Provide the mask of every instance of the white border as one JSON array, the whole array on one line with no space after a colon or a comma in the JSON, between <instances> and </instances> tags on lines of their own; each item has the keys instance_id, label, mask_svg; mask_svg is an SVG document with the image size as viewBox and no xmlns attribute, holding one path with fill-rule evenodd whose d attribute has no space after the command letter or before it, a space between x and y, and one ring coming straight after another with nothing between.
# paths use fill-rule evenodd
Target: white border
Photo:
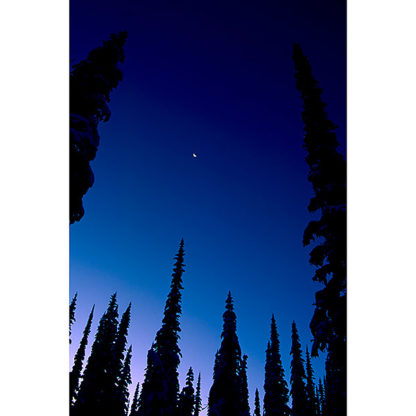
<instances>
[{"instance_id":1,"label":"white border","mask_svg":"<svg viewBox=\"0 0 416 416\"><path fill-rule=\"evenodd\" d=\"M1 326L1 364L2 398L0 402L0 415L26 414L52 416L68 414L68 336L67 325L68 303L68 210L68 154L68 121L69 11L68 0L3 1L0 7L0 35L2 62L0 66L1 87L0 91L1 137L0 163L1 197L0 231L1 245L1 300L0 304Z\"/></svg>"},{"instance_id":2,"label":"white border","mask_svg":"<svg viewBox=\"0 0 416 416\"><path fill-rule=\"evenodd\" d=\"M414 43L415 33L415 3L407 0L391 1L350 0L348 6L348 291L348 405L349 415L370 415L410 414L414 412L415 336L415 214L415 148L415 103L416 55Z\"/></svg>"}]
</instances>

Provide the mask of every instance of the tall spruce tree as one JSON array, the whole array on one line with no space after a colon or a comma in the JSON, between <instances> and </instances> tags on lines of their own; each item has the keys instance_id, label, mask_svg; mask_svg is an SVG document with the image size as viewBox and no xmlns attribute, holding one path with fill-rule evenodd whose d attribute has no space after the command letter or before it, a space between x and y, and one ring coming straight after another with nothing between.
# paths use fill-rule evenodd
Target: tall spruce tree
<instances>
[{"instance_id":1,"label":"tall spruce tree","mask_svg":"<svg viewBox=\"0 0 416 416\"><path fill-rule=\"evenodd\" d=\"M308 404L305 381L306 377L304 366L304 361L302 357L300 341L295 322L292 323L292 345L290 353L292 355L291 368L291 388L290 392L292 399L292 416L303 416L308 414Z\"/></svg>"},{"instance_id":2,"label":"tall spruce tree","mask_svg":"<svg viewBox=\"0 0 416 416\"><path fill-rule=\"evenodd\" d=\"M118 382L117 394L116 397L117 401L113 415L116 416L127 416L129 407L129 386L131 383L131 369L130 369L132 353L132 346L130 346L127 351L121 371Z\"/></svg>"},{"instance_id":3,"label":"tall spruce tree","mask_svg":"<svg viewBox=\"0 0 416 416\"><path fill-rule=\"evenodd\" d=\"M255 402L254 407L255 405L254 411L254 415L252 416L261 416L261 412L260 401L258 389L256 389L255 394Z\"/></svg>"},{"instance_id":4,"label":"tall spruce tree","mask_svg":"<svg viewBox=\"0 0 416 416\"><path fill-rule=\"evenodd\" d=\"M71 414L77 416L88 416L95 414L102 416L112 416L112 398L116 395L117 387L114 381L113 372L114 365L113 358L114 344L117 336L118 320L118 307L116 301L116 294L113 294L107 309L100 321L88 361L83 376L75 404L71 409Z\"/></svg>"},{"instance_id":5,"label":"tall spruce tree","mask_svg":"<svg viewBox=\"0 0 416 416\"><path fill-rule=\"evenodd\" d=\"M241 388L242 410L242 414L245 416L250 416L249 395L247 376L247 355L243 355L242 361L240 367L240 380Z\"/></svg>"},{"instance_id":6,"label":"tall spruce tree","mask_svg":"<svg viewBox=\"0 0 416 416\"><path fill-rule=\"evenodd\" d=\"M195 400L195 404L193 416L199 416L200 413L202 409L201 390L201 376L199 372L198 379L196 389Z\"/></svg>"},{"instance_id":7,"label":"tall spruce tree","mask_svg":"<svg viewBox=\"0 0 416 416\"><path fill-rule=\"evenodd\" d=\"M120 376L123 365L124 355L126 349L128 330L130 324L131 310L131 302L123 314L118 327L116 336L113 348L113 357L112 364L113 362L113 367L112 371L114 380L117 382Z\"/></svg>"},{"instance_id":8,"label":"tall spruce tree","mask_svg":"<svg viewBox=\"0 0 416 416\"><path fill-rule=\"evenodd\" d=\"M75 355L72 370L70 373L70 382L69 380L70 388L70 404L72 405L74 399L75 399L77 391L78 390L83 366L83 362L85 357L86 347L88 343L88 337L90 333L94 310L95 306L94 305L91 311L85 328L83 334L79 347Z\"/></svg>"},{"instance_id":9,"label":"tall spruce tree","mask_svg":"<svg viewBox=\"0 0 416 416\"><path fill-rule=\"evenodd\" d=\"M177 416L193 416L194 411L195 399L194 388L193 384L194 378L194 374L191 366L191 368L188 371L186 379L186 384L179 395Z\"/></svg>"},{"instance_id":10,"label":"tall spruce tree","mask_svg":"<svg viewBox=\"0 0 416 416\"><path fill-rule=\"evenodd\" d=\"M125 354L127 342L128 328L129 328L131 312L131 302L123 314L117 329L117 331L112 348L112 358L110 363L108 376L111 380L111 384L115 387L116 394L113 395L107 398L107 411L113 415L124 415L124 388L122 384L126 381L121 379L128 375L123 373L126 359ZM130 371L130 367L124 370Z\"/></svg>"},{"instance_id":11,"label":"tall spruce tree","mask_svg":"<svg viewBox=\"0 0 416 416\"><path fill-rule=\"evenodd\" d=\"M110 117L110 111L108 107L111 92L119 83L122 79L122 74L118 65L124 61L124 45L127 38L127 32L121 32L117 34L111 34L109 40L104 41L103 45L92 50L86 59L73 66L70 78L70 220L71 224L81 219L84 214L82 199L87 190L93 185L94 176L89 163L95 158L99 142L98 125L99 121L108 121Z\"/></svg>"},{"instance_id":12,"label":"tall spruce tree","mask_svg":"<svg viewBox=\"0 0 416 416\"><path fill-rule=\"evenodd\" d=\"M139 395L139 390L140 384L139 381L136 386L132 402L130 408L129 416L138 416Z\"/></svg>"},{"instance_id":13,"label":"tall spruce tree","mask_svg":"<svg viewBox=\"0 0 416 416\"><path fill-rule=\"evenodd\" d=\"M181 314L181 303L182 277L184 270L184 242L182 238L178 253L175 257L175 261L169 295L166 302L161 329L157 332L154 344L151 349L150 357L150 363L154 368L147 372L143 385L140 401L140 415L163 415L170 416L175 414L176 410L179 391L178 371L177 371L180 361L180 349L178 344L180 328L179 318ZM149 379L154 376L159 378L162 373L166 384L166 389L163 400L161 398L160 405L153 401L153 396L152 389L147 386L154 383L159 386L159 382ZM146 397L147 393L151 395L151 399Z\"/></svg>"},{"instance_id":14,"label":"tall spruce tree","mask_svg":"<svg viewBox=\"0 0 416 416\"><path fill-rule=\"evenodd\" d=\"M280 351L280 345L275 318L272 314L271 325L271 333L270 340L267 347L266 354L265 377L265 381L264 388L265 392L263 405L264 409L264 416L286 416L290 415L290 409L288 406L289 397L288 396L289 391L284 376L284 372L281 360Z\"/></svg>"},{"instance_id":15,"label":"tall spruce tree","mask_svg":"<svg viewBox=\"0 0 416 416\"><path fill-rule=\"evenodd\" d=\"M71 345L71 332L72 326L75 321L75 311L76 307L77 293L75 293L75 294L71 301L69 309L69 342Z\"/></svg>"},{"instance_id":16,"label":"tall spruce tree","mask_svg":"<svg viewBox=\"0 0 416 416\"><path fill-rule=\"evenodd\" d=\"M220 348L216 356L215 368L213 382L209 393L208 408L208 416L241 416L244 412L242 404L241 383L240 379L241 357L241 351L236 331L236 320L231 293L229 293L226 302L226 310L223 316L223 330L221 336L222 340Z\"/></svg>"},{"instance_id":17,"label":"tall spruce tree","mask_svg":"<svg viewBox=\"0 0 416 416\"><path fill-rule=\"evenodd\" d=\"M300 46L295 44L293 54L296 84L303 100L304 146L307 152L306 160L310 169L308 178L312 185L315 193L308 207L309 212L320 212L320 218L309 223L304 232L303 242L305 246L316 242L310 253L310 263L317 267L313 279L322 283L324 287L315 294L315 310L310 326L314 339L311 356L317 356L319 350L323 351L327 348L330 371L327 396L328 416L346 416L346 161L338 150L338 143L335 132L336 126L329 120L325 109L326 105L321 98L322 91L312 73L311 66Z\"/></svg>"},{"instance_id":18,"label":"tall spruce tree","mask_svg":"<svg viewBox=\"0 0 416 416\"><path fill-rule=\"evenodd\" d=\"M318 414L317 402L317 398L315 392L315 386L313 372L310 355L307 346L306 348L306 389L308 405L308 410L307 415L314 416Z\"/></svg>"}]
</instances>

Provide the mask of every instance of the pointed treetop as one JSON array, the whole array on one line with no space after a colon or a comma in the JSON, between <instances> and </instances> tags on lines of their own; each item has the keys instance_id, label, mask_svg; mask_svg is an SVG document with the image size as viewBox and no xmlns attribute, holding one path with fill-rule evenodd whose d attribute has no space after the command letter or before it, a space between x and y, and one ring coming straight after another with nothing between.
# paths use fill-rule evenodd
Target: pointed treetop
<instances>
[{"instance_id":1,"label":"pointed treetop","mask_svg":"<svg viewBox=\"0 0 416 416\"><path fill-rule=\"evenodd\" d=\"M130 302L123 315L130 315L131 311L131 306L132 306L131 302Z\"/></svg>"},{"instance_id":2,"label":"pointed treetop","mask_svg":"<svg viewBox=\"0 0 416 416\"><path fill-rule=\"evenodd\" d=\"M138 416L139 394L140 383L138 382L137 382L131 406L129 416Z\"/></svg>"},{"instance_id":3,"label":"pointed treetop","mask_svg":"<svg viewBox=\"0 0 416 416\"><path fill-rule=\"evenodd\" d=\"M181 352L178 343L180 338L179 334L181 330L179 320L182 312L181 303L182 297L181 290L183 289L182 282L182 275L184 271L184 256L183 241L182 239L175 260L169 292L165 305L163 318L161 327L157 333L151 351L149 351L151 361L148 360L148 370L146 370L146 377L142 387L142 391L141 404L147 401L151 402L155 399L153 384L161 385L163 378L164 388L164 399L156 399L160 403L148 407L153 414L161 411L173 412L177 404L177 399L179 392L178 367L180 362ZM160 365L155 363L156 358L160 361ZM149 369L149 365L153 365L153 369Z\"/></svg>"},{"instance_id":4,"label":"pointed treetop","mask_svg":"<svg viewBox=\"0 0 416 416\"><path fill-rule=\"evenodd\" d=\"M241 355L241 350L236 330L236 315L233 309L233 303L231 293L229 293L226 302L226 309L223 315L223 328L221 336L221 346L215 357L214 374L214 379L210 390L208 404L208 416L221 415L242 415L244 412L243 408L241 375L240 373L242 360Z\"/></svg>"},{"instance_id":5,"label":"pointed treetop","mask_svg":"<svg viewBox=\"0 0 416 416\"><path fill-rule=\"evenodd\" d=\"M296 55L304 56L303 50L302 49L299 43L295 43L293 46L293 54Z\"/></svg>"},{"instance_id":6,"label":"pointed treetop","mask_svg":"<svg viewBox=\"0 0 416 416\"><path fill-rule=\"evenodd\" d=\"M193 416L199 416L199 414L202 409L201 390L201 373L199 373L197 383L195 395L194 410Z\"/></svg>"},{"instance_id":7,"label":"pointed treetop","mask_svg":"<svg viewBox=\"0 0 416 416\"><path fill-rule=\"evenodd\" d=\"M116 303L117 297L117 292L115 292L111 295L109 304L112 305Z\"/></svg>"},{"instance_id":8,"label":"pointed treetop","mask_svg":"<svg viewBox=\"0 0 416 416\"><path fill-rule=\"evenodd\" d=\"M180 243L178 253L175 255L174 260L175 260L174 267L172 275L173 277L171 285L172 288L176 285L180 285L178 286L181 290L182 289L181 282L182 284L181 276L184 271L183 267L185 266L183 262L184 260L184 243L183 238Z\"/></svg>"},{"instance_id":9,"label":"pointed treetop","mask_svg":"<svg viewBox=\"0 0 416 416\"><path fill-rule=\"evenodd\" d=\"M229 291L228 294L226 301L226 306L227 310L233 310L233 299L231 293L231 291Z\"/></svg>"},{"instance_id":10,"label":"pointed treetop","mask_svg":"<svg viewBox=\"0 0 416 416\"><path fill-rule=\"evenodd\" d=\"M294 354L297 356L301 357L301 347L299 339L299 337L295 321L293 321L292 326L292 345L291 352L289 352L293 355ZM304 360L302 359L301 361L303 362Z\"/></svg>"},{"instance_id":11,"label":"pointed treetop","mask_svg":"<svg viewBox=\"0 0 416 416\"><path fill-rule=\"evenodd\" d=\"M265 392L263 404L264 410L264 416L273 416L277 414L283 416L289 415L289 409L287 404L289 399L287 394L289 393L284 375L284 371L281 360L279 339L277 331L276 321L273 313L271 320L270 340L268 342L266 352L265 379L264 388Z\"/></svg>"},{"instance_id":12,"label":"pointed treetop","mask_svg":"<svg viewBox=\"0 0 416 416\"><path fill-rule=\"evenodd\" d=\"M192 387L192 384L194 380L194 375L192 367L190 367L187 373L186 381L186 385Z\"/></svg>"},{"instance_id":13,"label":"pointed treetop","mask_svg":"<svg viewBox=\"0 0 416 416\"><path fill-rule=\"evenodd\" d=\"M117 292L113 293L115 294L112 294L110 299L108 307L106 311L103 316L103 318L106 317L110 315L112 320L115 316L116 319L118 317L118 313L117 296Z\"/></svg>"},{"instance_id":14,"label":"pointed treetop","mask_svg":"<svg viewBox=\"0 0 416 416\"><path fill-rule=\"evenodd\" d=\"M277 330L276 320L275 319L274 314L272 314L271 323L271 329L270 344L270 348L273 349L275 354L280 354L280 347L279 336Z\"/></svg>"},{"instance_id":15,"label":"pointed treetop","mask_svg":"<svg viewBox=\"0 0 416 416\"><path fill-rule=\"evenodd\" d=\"M84 370L76 401L74 405L74 410L78 416L89 414L100 414L105 409L112 404L112 399L115 395L115 386L113 374L113 350L117 332L118 324L118 307L116 301L116 294L113 294L110 300L109 306L100 319L94 341L91 348L91 352Z\"/></svg>"},{"instance_id":16,"label":"pointed treetop","mask_svg":"<svg viewBox=\"0 0 416 416\"><path fill-rule=\"evenodd\" d=\"M277 327L275 318L274 314L272 314L271 323L271 329L272 335L275 331L277 334Z\"/></svg>"},{"instance_id":17,"label":"pointed treetop","mask_svg":"<svg viewBox=\"0 0 416 416\"><path fill-rule=\"evenodd\" d=\"M191 366L187 374L185 387L182 390L179 396L177 411L177 414L181 416L192 416L194 412L195 400L194 389L193 384L194 376L193 371Z\"/></svg>"},{"instance_id":18,"label":"pointed treetop","mask_svg":"<svg viewBox=\"0 0 416 416\"><path fill-rule=\"evenodd\" d=\"M261 416L260 400L259 396L259 392L257 388L256 387L255 394L255 403L254 416Z\"/></svg>"},{"instance_id":19,"label":"pointed treetop","mask_svg":"<svg viewBox=\"0 0 416 416\"><path fill-rule=\"evenodd\" d=\"M75 323L75 313L77 298L77 292L76 292L71 301L70 306L69 313L69 317L70 329L72 324L74 321Z\"/></svg>"},{"instance_id":20,"label":"pointed treetop","mask_svg":"<svg viewBox=\"0 0 416 416\"><path fill-rule=\"evenodd\" d=\"M231 294L231 292L229 292L226 301L226 309L223 315L223 321L224 319L222 337L224 337L226 333L233 334L232 337L236 337L236 315L234 311L233 300Z\"/></svg>"},{"instance_id":21,"label":"pointed treetop","mask_svg":"<svg viewBox=\"0 0 416 416\"><path fill-rule=\"evenodd\" d=\"M294 415L308 415L308 402L305 381L306 377L305 370L303 365L304 361L302 355L301 347L295 321L292 324L292 343L290 355L292 355L291 368L291 375L290 379L291 383L291 388L290 393L292 397L292 411Z\"/></svg>"},{"instance_id":22,"label":"pointed treetop","mask_svg":"<svg viewBox=\"0 0 416 416\"><path fill-rule=\"evenodd\" d=\"M70 304L69 311L69 337L71 337L71 329L72 325L75 321L75 313L77 296L77 292L76 292ZM69 342L71 345L71 338L69 338Z\"/></svg>"},{"instance_id":23,"label":"pointed treetop","mask_svg":"<svg viewBox=\"0 0 416 416\"><path fill-rule=\"evenodd\" d=\"M119 361L116 368L121 368L125 349L127 341L128 329L130 324L131 308L131 302L125 311L122 316L121 321L118 327L117 332L117 336L115 341L114 348L115 359Z\"/></svg>"},{"instance_id":24,"label":"pointed treetop","mask_svg":"<svg viewBox=\"0 0 416 416\"><path fill-rule=\"evenodd\" d=\"M70 401L72 406L72 400L76 397L76 393L78 389L81 376L86 347L88 343L88 339L90 332L94 312L95 304L91 311L85 328L83 334L79 347L75 355L73 367L70 373Z\"/></svg>"}]
</instances>

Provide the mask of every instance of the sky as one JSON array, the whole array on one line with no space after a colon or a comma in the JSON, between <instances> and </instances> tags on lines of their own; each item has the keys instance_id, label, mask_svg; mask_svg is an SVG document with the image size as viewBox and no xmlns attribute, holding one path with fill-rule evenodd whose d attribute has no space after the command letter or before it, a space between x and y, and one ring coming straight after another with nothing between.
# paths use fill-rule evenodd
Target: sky
<instances>
[{"instance_id":1,"label":"sky","mask_svg":"<svg viewBox=\"0 0 416 416\"><path fill-rule=\"evenodd\" d=\"M300 43L322 88L329 117L336 125L341 151L345 153L346 107L346 29L344 1L327 0L192 2L133 1L71 0L71 64L79 62L113 32L127 30L129 34L125 49L126 58L122 66L123 80L110 97L111 120L100 125L100 145L92 167L96 181L84 198L85 216L70 227L70 297L78 291L78 302L70 352L71 363L92 305L96 304L92 335L112 293L117 292L121 313L132 301L132 319L128 340L133 346L132 372L133 384L143 380L147 352L161 323L175 255L181 238L185 241L185 265L180 347L183 355L179 371L181 387L189 366L201 373L203 405L207 404L215 353L219 346L226 295L230 289L235 302L238 335L243 353L248 354L248 376L251 409L256 387L263 396L265 351L269 337L271 314L275 314L280 338L282 359L287 381L290 377L291 322L296 321L303 347L312 345L309 324L313 311L314 294L321 286L312 281L313 268L308 262L308 249L302 246L303 230L312 217L307 211L308 202L313 193L307 178L299 93L296 89L291 55L293 43ZM323 357L311 360L318 378L323 375L324 360Z\"/></svg>"}]
</instances>

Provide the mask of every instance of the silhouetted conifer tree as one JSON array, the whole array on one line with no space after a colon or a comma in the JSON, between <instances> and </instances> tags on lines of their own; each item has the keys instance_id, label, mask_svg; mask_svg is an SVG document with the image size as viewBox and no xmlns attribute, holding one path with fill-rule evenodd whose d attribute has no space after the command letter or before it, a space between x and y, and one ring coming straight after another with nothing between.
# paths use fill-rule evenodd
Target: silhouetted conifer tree
<instances>
[{"instance_id":1,"label":"silhouetted conifer tree","mask_svg":"<svg viewBox=\"0 0 416 416\"><path fill-rule=\"evenodd\" d=\"M319 379L318 390L319 390L319 394L320 412L321 416L326 416L326 402L324 386L321 379Z\"/></svg>"},{"instance_id":2,"label":"silhouetted conifer tree","mask_svg":"<svg viewBox=\"0 0 416 416\"><path fill-rule=\"evenodd\" d=\"M317 268L313 279L322 283L325 287L315 294L315 310L310 326L314 339L312 350L312 356L318 355L318 350L327 350L332 374L328 379L328 390L327 394L328 416L344 416L346 412L346 163L344 157L337 151L338 145L335 130L336 126L328 119L324 104L321 98L322 90L313 76L310 63L297 43L294 47L293 57L296 71L295 75L297 88L300 92L303 100L304 146L307 152L306 160L310 168L308 179L312 184L315 194L308 207L310 212L320 212L320 218L310 222L305 230L303 241L305 246L319 240L310 253L310 262Z\"/></svg>"},{"instance_id":3,"label":"silhouetted conifer tree","mask_svg":"<svg viewBox=\"0 0 416 416\"><path fill-rule=\"evenodd\" d=\"M193 385L194 377L193 371L191 366L187 374L185 387L182 390L179 396L178 406L178 410L177 412L178 416L193 416L194 410L195 400L194 389Z\"/></svg>"},{"instance_id":4,"label":"silhouetted conifer tree","mask_svg":"<svg viewBox=\"0 0 416 416\"><path fill-rule=\"evenodd\" d=\"M306 377L307 381L306 384L306 389L308 404L308 410L307 414L311 416L316 416L318 412L317 405L317 398L315 392L315 387L313 373L310 356L308 349L306 346Z\"/></svg>"},{"instance_id":5,"label":"silhouetted conifer tree","mask_svg":"<svg viewBox=\"0 0 416 416\"><path fill-rule=\"evenodd\" d=\"M131 303L130 303L121 318L113 344L112 349L112 358L109 367L108 377L115 389L115 393L107 398L107 410L112 416L125 415L125 399L124 395L127 388L123 387L123 384L127 381L122 378L124 377L131 377L127 373L123 373L124 370L130 372L130 366L131 356L128 360L128 368L124 368L126 365L126 361L128 354L124 357L126 349L128 330L130 322L131 308Z\"/></svg>"},{"instance_id":6,"label":"silhouetted conifer tree","mask_svg":"<svg viewBox=\"0 0 416 416\"><path fill-rule=\"evenodd\" d=\"M267 347L266 354L265 379L264 389L265 391L263 406L264 416L288 416L290 413L290 409L288 406L288 392L287 384L284 377L284 372L281 360L280 351L280 344L277 331L276 322L273 314L272 316L271 325L271 337Z\"/></svg>"},{"instance_id":7,"label":"silhouetted conifer tree","mask_svg":"<svg viewBox=\"0 0 416 416\"><path fill-rule=\"evenodd\" d=\"M291 370L291 388L290 392L292 399L292 416L303 416L308 414L308 404L306 392L305 380L306 376L303 363L305 362L302 357L301 348L295 322L292 323L292 345L290 353L292 355Z\"/></svg>"},{"instance_id":8,"label":"silhouetted conifer tree","mask_svg":"<svg viewBox=\"0 0 416 416\"><path fill-rule=\"evenodd\" d=\"M128 330L130 324L131 308L131 302L122 316L119 327L118 327L113 349L113 358L112 362L113 366L112 373L113 371L113 378L117 381L120 376L122 367L123 367L124 353L126 349Z\"/></svg>"},{"instance_id":9,"label":"silhouetted conifer tree","mask_svg":"<svg viewBox=\"0 0 416 416\"><path fill-rule=\"evenodd\" d=\"M175 262L170 290L165 307L163 320L161 329L157 332L154 344L151 349L150 360L152 366L155 366L155 370L147 372L142 388L140 403L140 407L140 416L149 415L164 415L169 416L175 414L179 392L178 371L177 371L180 361L180 349L178 344L180 328L179 318L181 314L181 300L182 280L184 253L184 243L182 239L178 253L175 257ZM167 390L163 393L164 397L159 406L154 400L152 390L147 384L160 386L160 383L149 379L154 376L156 377L163 375ZM152 394L151 399L146 398L146 394ZM159 410L155 407L160 406Z\"/></svg>"},{"instance_id":10,"label":"silhouetted conifer tree","mask_svg":"<svg viewBox=\"0 0 416 416\"><path fill-rule=\"evenodd\" d=\"M118 324L118 308L116 302L116 294L113 294L107 309L100 321L88 361L83 376L75 404L72 409L71 414L78 416L91 416L93 413L101 416L112 416L112 398L116 395L117 387L113 375L114 361L114 344L116 339Z\"/></svg>"},{"instance_id":11,"label":"silhouetted conifer tree","mask_svg":"<svg viewBox=\"0 0 416 416\"><path fill-rule=\"evenodd\" d=\"M170 416L172 411L168 406L169 402L167 397L168 389L167 378L162 363L158 354L154 350L152 346L147 355L147 364L144 381L142 387L139 402L138 416Z\"/></svg>"},{"instance_id":12,"label":"silhouetted conifer tree","mask_svg":"<svg viewBox=\"0 0 416 416\"><path fill-rule=\"evenodd\" d=\"M226 310L223 316L224 324L223 322L222 340L220 348L216 355L216 359L213 383L209 392L208 411L208 416L241 416L244 412L242 404L243 402L241 392L240 370L241 366L241 351L236 331L236 317L233 306L233 300L229 292L226 302Z\"/></svg>"},{"instance_id":13,"label":"silhouetted conifer tree","mask_svg":"<svg viewBox=\"0 0 416 416\"><path fill-rule=\"evenodd\" d=\"M139 381L136 386L132 402L131 404L129 416L138 416L139 397L139 388L140 386Z\"/></svg>"},{"instance_id":14,"label":"silhouetted conifer tree","mask_svg":"<svg viewBox=\"0 0 416 416\"><path fill-rule=\"evenodd\" d=\"M260 401L258 389L256 389L255 394L255 403L254 416L261 416L261 412Z\"/></svg>"},{"instance_id":15,"label":"silhouetted conifer tree","mask_svg":"<svg viewBox=\"0 0 416 416\"><path fill-rule=\"evenodd\" d=\"M72 326L75 321L75 312L76 306L77 294L76 292L70 304L69 311L69 337L71 337L71 330ZM71 345L71 338L69 338L69 342Z\"/></svg>"},{"instance_id":16,"label":"silhouetted conifer tree","mask_svg":"<svg viewBox=\"0 0 416 416\"><path fill-rule=\"evenodd\" d=\"M130 346L127 351L125 359L121 371L118 382L117 394L116 397L117 401L113 415L116 416L127 416L128 412L129 404L129 386L131 383L131 370L130 368L132 352L132 346Z\"/></svg>"},{"instance_id":17,"label":"silhouetted conifer tree","mask_svg":"<svg viewBox=\"0 0 416 416\"><path fill-rule=\"evenodd\" d=\"M249 398L249 394L247 376L247 355L244 355L241 363L240 370L240 381L241 387L242 409L242 414L246 416L250 416Z\"/></svg>"},{"instance_id":18,"label":"silhouetted conifer tree","mask_svg":"<svg viewBox=\"0 0 416 416\"><path fill-rule=\"evenodd\" d=\"M88 343L88 337L90 333L93 316L94 310L94 305L91 311L85 328L83 334L79 347L74 357L74 362L72 370L70 373L70 402L71 406L76 395L79 385L83 364L84 359L85 357L86 347Z\"/></svg>"},{"instance_id":19,"label":"silhouetted conifer tree","mask_svg":"<svg viewBox=\"0 0 416 416\"><path fill-rule=\"evenodd\" d=\"M200 412L202 409L201 390L201 376L199 372L198 379L196 389L195 400L195 404L193 416L199 416Z\"/></svg>"},{"instance_id":20,"label":"silhouetted conifer tree","mask_svg":"<svg viewBox=\"0 0 416 416\"><path fill-rule=\"evenodd\" d=\"M124 61L123 47L127 38L127 32L121 32L117 34L111 34L109 40L104 41L103 45L92 50L86 59L73 66L70 79L70 220L71 224L81 219L84 214L82 199L87 190L93 185L94 176L89 163L95 158L99 142L98 125L99 121L109 121L110 113L108 106L111 91L118 85L122 78L122 74L119 68L119 64Z\"/></svg>"}]
</instances>

